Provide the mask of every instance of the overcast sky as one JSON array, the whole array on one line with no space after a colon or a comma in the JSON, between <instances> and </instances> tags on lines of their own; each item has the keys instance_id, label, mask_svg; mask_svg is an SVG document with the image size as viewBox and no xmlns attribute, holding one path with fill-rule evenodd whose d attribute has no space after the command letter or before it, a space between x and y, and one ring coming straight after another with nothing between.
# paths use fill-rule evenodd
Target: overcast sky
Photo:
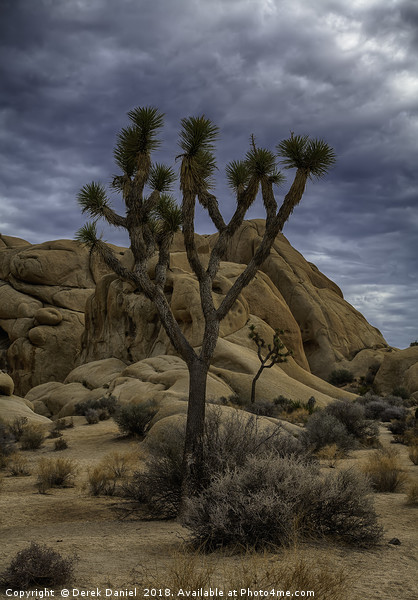
<instances>
[{"instance_id":1,"label":"overcast sky","mask_svg":"<svg viewBox=\"0 0 418 600\"><path fill-rule=\"evenodd\" d=\"M32 243L61 238L71 238L84 221L75 200L79 187L92 180L107 182L117 172L112 155L117 131L127 123L126 112L136 106L155 105L165 113L164 143L156 159L175 165L180 118L204 113L221 128L217 151L219 172L216 192L226 217L232 213L233 199L223 182L226 162L244 157L251 133L260 146L272 148L291 131L323 138L337 150L338 164L325 179L309 184L301 205L297 208L283 231L293 245L341 287L346 299L380 329L390 345L405 347L418 337L418 266L417 255L418 209L417 147L418 141L418 1L412 0L153 0L0 0L0 233L23 237ZM213 231L206 217L199 213L197 229L201 234ZM119 232L105 232L106 240L126 244ZM264 217L259 203L248 217Z\"/></svg>"}]
</instances>

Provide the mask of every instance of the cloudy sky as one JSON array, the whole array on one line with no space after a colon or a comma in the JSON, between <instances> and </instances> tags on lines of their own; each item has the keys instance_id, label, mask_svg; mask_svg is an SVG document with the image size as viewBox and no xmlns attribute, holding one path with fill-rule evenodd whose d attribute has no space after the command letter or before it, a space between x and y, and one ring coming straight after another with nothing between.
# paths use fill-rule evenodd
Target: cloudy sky
<instances>
[{"instance_id":1,"label":"cloudy sky","mask_svg":"<svg viewBox=\"0 0 418 600\"><path fill-rule=\"evenodd\" d=\"M272 148L291 131L323 138L337 150L338 164L324 180L310 183L304 198L283 231L293 245L341 287L345 296L394 346L405 347L418 337L418 263L417 259L418 203L417 151L418 141L418 2L412 0L141 0L0 0L0 233L23 237L33 243L60 238L71 238L83 222L75 198L80 187L91 180L107 182L116 171L112 153L117 131L127 123L126 112L137 105L157 105L165 114L164 144L156 159L175 165L180 118L204 113L221 128L217 151L219 171L216 192L226 217L232 213L233 199L224 183L223 168L228 161L244 157L252 133L260 146ZM213 232L205 215L199 213L197 229L200 233ZM106 240L126 244L119 232L105 232ZM263 217L260 205L256 205L249 217Z\"/></svg>"}]
</instances>

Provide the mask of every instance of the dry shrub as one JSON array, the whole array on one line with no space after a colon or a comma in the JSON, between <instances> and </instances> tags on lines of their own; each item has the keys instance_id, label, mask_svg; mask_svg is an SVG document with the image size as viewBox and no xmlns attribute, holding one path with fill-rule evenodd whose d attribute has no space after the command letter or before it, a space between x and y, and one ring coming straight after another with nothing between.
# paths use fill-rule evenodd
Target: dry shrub
<instances>
[{"instance_id":1,"label":"dry shrub","mask_svg":"<svg viewBox=\"0 0 418 600\"><path fill-rule=\"evenodd\" d=\"M28 418L26 417L16 417L9 425L9 430L10 432L17 441L19 441L23 434L27 426L28 422Z\"/></svg>"},{"instance_id":2,"label":"dry shrub","mask_svg":"<svg viewBox=\"0 0 418 600\"><path fill-rule=\"evenodd\" d=\"M65 583L71 579L73 575L76 557L70 557L64 558L52 548L32 542L28 547L17 553L6 570L1 577L2 586L17 590L24 590L36 586L57 586Z\"/></svg>"},{"instance_id":3,"label":"dry shrub","mask_svg":"<svg viewBox=\"0 0 418 600\"><path fill-rule=\"evenodd\" d=\"M284 594L312 590L320 600L349 600L352 576L346 568L336 564L331 553L319 558L297 547L289 549L281 549L278 554L248 552L235 557L227 557L218 552L215 556L184 550L177 552L173 557L168 567L162 571L148 569L135 573L135 583L140 587L168 588L175 597L180 590L206 590L218 588L223 590L223 597L234 597L234 590L248 589L253 592L260 590L283 590ZM247 598L252 596L238 591L240 597Z\"/></svg>"},{"instance_id":4,"label":"dry shrub","mask_svg":"<svg viewBox=\"0 0 418 600\"><path fill-rule=\"evenodd\" d=\"M39 461L37 471L37 486L40 493L44 493L49 489L55 487L70 487L73 483L77 469L75 464L71 459L61 458L50 459L46 458L41 458Z\"/></svg>"},{"instance_id":5,"label":"dry shrub","mask_svg":"<svg viewBox=\"0 0 418 600\"><path fill-rule=\"evenodd\" d=\"M298 424L301 423L306 424L311 414L307 408L302 407L296 409L292 412L283 412L277 415L277 418L287 421L294 424Z\"/></svg>"},{"instance_id":6,"label":"dry shrub","mask_svg":"<svg viewBox=\"0 0 418 600\"><path fill-rule=\"evenodd\" d=\"M121 493L123 484L131 473L135 458L134 453L126 453L114 452L105 456L100 463L88 471L88 482L90 494L94 496L103 495L113 495Z\"/></svg>"},{"instance_id":7,"label":"dry shrub","mask_svg":"<svg viewBox=\"0 0 418 600\"><path fill-rule=\"evenodd\" d=\"M22 450L34 450L39 449L42 445L44 441L45 437L45 432L42 426L36 425L26 425L20 439L20 445Z\"/></svg>"},{"instance_id":8,"label":"dry shrub","mask_svg":"<svg viewBox=\"0 0 418 600\"><path fill-rule=\"evenodd\" d=\"M382 532L378 523L370 495L370 488L366 479L359 473L353 470L342 471L323 477L318 467L295 457L281 457L271 454L263 457L251 456L242 467L228 470L213 477L208 487L198 495L188 500L182 518L184 525L190 529L194 545L203 545L209 549L227 545L260 548L287 545L298 537L318 537L329 536L357 546L371 546L380 540Z\"/></svg>"},{"instance_id":9,"label":"dry shrub","mask_svg":"<svg viewBox=\"0 0 418 600\"><path fill-rule=\"evenodd\" d=\"M11 476L26 476L30 475L30 471L28 467L28 462L27 458L19 453L11 454L7 467L7 469Z\"/></svg>"},{"instance_id":10,"label":"dry shrub","mask_svg":"<svg viewBox=\"0 0 418 600\"><path fill-rule=\"evenodd\" d=\"M407 489L407 493L406 504L410 506L418 506L418 482L414 481L416 482L411 482Z\"/></svg>"},{"instance_id":11,"label":"dry shrub","mask_svg":"<svg viewBox=\"0 0 418 600\"><path fill-rule=\"evenodd\" d=\"M397 450L393 448L383 448L372 453L368 460L362 468L362 470L370 479L373 489L377 492L398 492L402 490L407 479L407 477L400 467Z\"/></svg>"},{"instance_id":12,"label":"dry shrub","mask_svg":"<svg viewBox=\"0 0 418 600\"><path fill-rule=\"evenodd\" d=\"M418 443L415 444L409 447L408 451L408 455L410 459L414 465L418 465Z\"/></svg>"},{"instance_id":13,"label":"dry shrub","mask_svg":"<svg viewBox=\"0 0 418 600\"><path fill-rule=\"evenodd\" d=\"M151 421L158 411L158 406L154 401L149 400L136 404L127 404L119 407L116 411L113 417L118 426L122 434L139 437L144 436L148 429Z\"/></svg>"},{"instance_id":14,"label":"dry shrub","mask_svg":"<svg viewBox=\"0 0 418 600\"><path fill-rule=\"evenodd\" d=\"M68 448L68 444L66 440L62 437L60 437L54 441L54 451L60 451L64 450Z\"/></svg>"},{"instance_id":15,"label":"dry shrub","mask_svg":"<svg viewBox=\"0 0 418 600\"><path fill-rule=\"evenodd\" d=\"M273 452L276 456L286 456L295 455L306 461L310 460L301 443L294 437L285 433L281 426L271 424L261 428L259 418L237 410L226 415L217 407L212 407L207 411L203 443L204 457L202 471L202 485L207 486L214 475L243 465L250 455L264 456ZM181 490L185 423L179 423L159 438L152 437L145 442L148 453L144 467L141 471L137 471L125 489L125 493L128 498L143 505L151 515L166 518L175 517L178 511Z\"/></svg>"},{"instance_id":16,"label":"dry shrub","mask_svg":"<svg viewBox=\"0 0 418 600\"><path fill-rule=\"evenodd\" d=\"M15 438L11 433L9 427L4 422L0 420L0 469L4 468L8 465L10 455L15 452Z\"/></svg>"},{"instance_id":17,"label":"dry shrub","mask_svg":"<svg viewBox=\"0 0 418 600\"><path fill-rule=\"evenodd\" d=\"M335 443L323 447L316 452L316 456L321 460L326 461L326 462L330 468L335 468L336 465L339 459L343 458L344 452L339 449Z\"/></svg>"}]
</instances>

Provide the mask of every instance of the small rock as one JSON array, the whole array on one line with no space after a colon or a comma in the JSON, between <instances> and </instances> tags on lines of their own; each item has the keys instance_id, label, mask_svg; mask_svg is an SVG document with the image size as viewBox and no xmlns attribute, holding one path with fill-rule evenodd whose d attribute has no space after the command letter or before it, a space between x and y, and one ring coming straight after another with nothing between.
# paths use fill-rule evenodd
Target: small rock
<instances>
[{"instance_id":1,"label":"small rock","mask_svg":"<svg viewBox=\"0 0 418 600\"><path fill-rule=\"evenodd\" d=\"M397 538L395 537L391 539L388 543L390 544L397 545L401 545L401 541Z\"/></svg>"}]
</instances>

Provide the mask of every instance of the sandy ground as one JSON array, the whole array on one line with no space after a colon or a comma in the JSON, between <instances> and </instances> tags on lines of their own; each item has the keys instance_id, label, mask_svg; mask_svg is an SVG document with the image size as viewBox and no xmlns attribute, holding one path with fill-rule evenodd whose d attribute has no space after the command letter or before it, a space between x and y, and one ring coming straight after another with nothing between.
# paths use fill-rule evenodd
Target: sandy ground
<instances>
[{"instance_id":1,"label":"sandy ground","mask_svg":"<svg viewBox=\"0 0 418 600\"><path fill-rule=\"evenodd\" d=\"M4 477L0 490L0 571L3 571L15 554L33 540L44 543L65 555L76 553L78 557L75 579L69 587L85 592L93 590L96 586L102 590L102 598L106 588L129 590L138 583L138 572L164 573L173 556L180 550L187 537L187 531L174 521L121 520L116 509L119 503L116 497L90 497L85 485L87 468L98 462L111 451L132 452L132 441L119 437L116 426L112 420L88 426L82 417L75 417L75 427L64 432L69 448L60 452L53 452L54 440L46 440L44 447L34 452L24 452L33 472L40 457L64 457L74 459L78 465L78 473L74 487L52 490L46 494L39 494L35 485L35 474L25 477ZM347 596L357 600L418 600L418 535L417 531L418 509L406 506L404 493L374 495L376 508L385 532L383 542L374 550L360 550L323 543L304 545L304 551L315 557L331 560L335 568L343 566L351 575ZM418 467L410 463L405 446L397 445L403 469L412 480L418 479ZM338 466L358 466L368 455L369 450L360 450L343 461ZM238 559L214 554L208 558L216 567ZM389 444L392 436L382 427L382 444ZM393 537L398 537L402 545L396 546L387 543ZM150 585L163 585L158 582L150 580ZM53 597L61 597L59 589Z\"/></svg>"}]
</instances>

